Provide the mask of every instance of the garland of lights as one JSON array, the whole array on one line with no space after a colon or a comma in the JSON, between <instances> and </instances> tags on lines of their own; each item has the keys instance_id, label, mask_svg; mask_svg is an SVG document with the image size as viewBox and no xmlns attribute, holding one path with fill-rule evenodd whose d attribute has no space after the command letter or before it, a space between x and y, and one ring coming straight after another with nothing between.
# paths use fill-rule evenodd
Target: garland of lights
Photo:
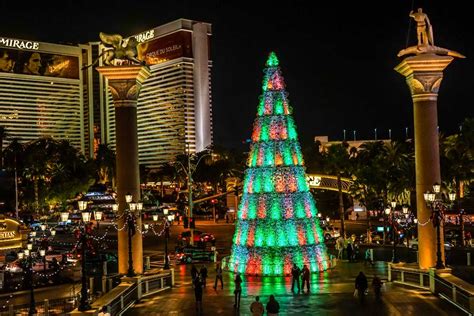
<instances>
[{"instance_id":1,"label":"garland of lights","mask_svg":"<svg viewBox=\"0 0 474 316\"><path fill-rule=\"evenodd\" d=\"M253 125L252 140L244 178L242 199L239 205L231 256L224 261L224 267L231 271L254 275L280 275L289 274L294 263L300 268L306 264L311 272L323 271L331 267L324 243L324 236L319 224L318 211L306 181L304 162L294 120L291 115L293 110L289 104L284 81L276 55L272 52L267 61L262 87L262 92L257 109L257 116Z\"/></svg>"}]
</instances>

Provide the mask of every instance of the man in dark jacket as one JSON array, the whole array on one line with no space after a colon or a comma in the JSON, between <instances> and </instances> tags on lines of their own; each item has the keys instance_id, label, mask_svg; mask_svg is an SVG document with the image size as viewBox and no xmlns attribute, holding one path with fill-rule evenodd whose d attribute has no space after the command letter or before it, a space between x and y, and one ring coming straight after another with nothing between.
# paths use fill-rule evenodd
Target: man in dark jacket
<instances>
[{"instance_id":1,"label":"man in dark jacket","mask_svg":"<svg viewBox=\"0 0 474 316\"><path fill-rule=\"evenodd\" d=\"M310 275L310 271L306 265L304 265L302 271L302 291L304 292L305 285L306 285L308 293L310 292L310 281L309 283Z\"/></svg>"},{"instance_id":2,"label":"man in dark jacket","mask_svg":"<svg viewBox=\"0 0 474 316\"><path fill-rule=\"evenodd\" d=\"M299 268L298 268L296 264L294 264L291 272L292 276L292 282L291 291L294 292L294 286L296 281L298 293L300 293L300 284L299 279L301 272Z\"/></svg>"}]
</instances>

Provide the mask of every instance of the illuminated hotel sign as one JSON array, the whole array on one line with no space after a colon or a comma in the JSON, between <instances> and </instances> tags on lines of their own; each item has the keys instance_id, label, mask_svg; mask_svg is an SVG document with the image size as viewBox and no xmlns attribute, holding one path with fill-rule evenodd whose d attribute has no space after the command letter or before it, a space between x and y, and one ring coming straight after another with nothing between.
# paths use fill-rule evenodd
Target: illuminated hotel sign
<instances>
[{"instance_id":1,"label":"illuminated hotel sign","mask_svg":"<svg viewBox=\"0 0 474 316\"><path fill-rule=\"evenodd\" d=\"M172 34L141 43L138 47L138 59L143 60L149 65L155 65L178 58L185 57L192 58L192 40L190 32L180 31ZM145 32L140 35L148 34L148 32Z\"/></svg>"},{"instance_id":2,"label":"illuminated hotel sign","mask_svg":"<svg viewBox=\"0 0 474 316\"><path fill-rule=\"evenodd\" d=\"M29 229L21 223L13 219L9 218L5 218L4 216L0 216L0 252L10 249L21 248L27 240L28 234Z\"/></svg>"},{"instance_id":3,"label":"illuminated hotel sign","mask_svg":"<svg viewBox=\"0 0 474 316\"><path fill-rule=\"evenodd\" d=\"M141 43L151 39L154 38L154 29L147 31L135 36L135 37L139 43Z\"/></svg>"},{"instance_id":4,"label":"illuminated hotel sign","mask_svg":"<svg viewBox=\"0 0 474 316\"><path fill-rule=\"evenodd\" d=\"M12 48L22 49L37 50L39 49L39 42L28 41L13 39L4 38L0 38L0 46Z\"/></svg>"}]
</instances>

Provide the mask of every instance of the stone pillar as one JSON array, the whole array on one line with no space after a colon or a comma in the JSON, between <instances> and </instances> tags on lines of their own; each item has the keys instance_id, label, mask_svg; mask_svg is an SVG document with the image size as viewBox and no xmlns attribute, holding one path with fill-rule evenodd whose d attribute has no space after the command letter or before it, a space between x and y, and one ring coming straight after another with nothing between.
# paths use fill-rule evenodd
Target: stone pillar
<instances>
[{"instance_id":1,"label":"stone pillar","mask_svg":"<svg viewBox=\"0 0 474 316\"><path fill-rule=\"evenodd\" d=\"M416 190L419 248L419 265L422 270L436 266L437 251L436 242L436 230L430 220L431 211L426 205L423 194L427 191L433 191L433 183L441 183L440 166L437 109L437 102L438 92L443 76L443 71L454 58L450 56L441 56L434 54L422 54L406 58L394 69L405 77L413 99L414 119L416 178ZM444 239L441 232L442 255L444 259Z\"/></svg>"},{"instance_id":2,"label":"stone pillar","mask_svg":"<svg viewBox=\"0 0 474 316\"><path fill-rule=\"evenodd\" d=\"M108 85L114 101L115 111L116 158L116 171L117 197L119 206L118 213L119 216L123 214L126 207L125 196L128 193L132 194L134 202L140 201L139 163L138 158L137 113L137 102L142 83L151 75L149 68L145 66L135 65L137 66L110 66L98 67L97 69L104 77L108 79ZM126 274L128 269L128 233L126 228L122 229L125 224L124 217L117 222L119 230L118 235L118 269L120 274ZM143 273L143 260L142 237L138 230L132 238L133 264L135 273L139 274ZM141 217L140 213L136 222L137 227L142 227Z\"/></svg>"}]
</instances>

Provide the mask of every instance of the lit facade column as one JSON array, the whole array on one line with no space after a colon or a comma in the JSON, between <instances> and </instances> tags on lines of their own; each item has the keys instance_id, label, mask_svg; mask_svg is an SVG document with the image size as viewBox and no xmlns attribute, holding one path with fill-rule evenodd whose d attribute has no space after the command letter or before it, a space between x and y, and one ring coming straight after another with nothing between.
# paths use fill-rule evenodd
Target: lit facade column
<instances>
[{"instance_id":1,"label":"lit facade column","mask_svg":"<svg viewBox=\"0 0 474 316\"><path fill-rule=\"evenodd\" d=\"M422 54L406 58L394 69L405 77L410 90L413 102L414 122L415 161L416 167L416 190L419 248L419 267L424 269L436 266L436 230L430 220L431 211L426 204L422 193L432 190L433 183L441 183L437 107L438 92L443 76L443 71L454 58L450 56L441 56L434 54ZM442 246L444 244L444 237L442 232L440 238ZM444 261L444 247L442 247L442 255Z\"/></svg>"},{"instance_id":2,"label":"lit facade column","mask_svg":"<svg viewBox=\"0 0 474 316\"><path fill-rule=\"evenodd\" d=\"M125 195L128 193L132 194L134 202L140 201L139 163L138 158L137 113L137 102L142 83L146 79L151 75L149 68L145 66L138 66L112 66L98 67L97 69L104 77L108 79L108 85L114 101L115 113L116 155L116 173L117 195L119 207L118 212L119 216L123 215L126 206ZM125 219L123 216L118 222L118 228L121 229L118 233L118 269L120 274L126 274L128 269L128 236L127 229L122 229L125 224ZM132 238L133 262L133 266L135 273L139 274L143 273L143 260L142 237L140 232L136 229L136 233ZM136 223L137 227L142 228L141 218L141 214L138 214Z\"/></svg>"}]
</instances>

